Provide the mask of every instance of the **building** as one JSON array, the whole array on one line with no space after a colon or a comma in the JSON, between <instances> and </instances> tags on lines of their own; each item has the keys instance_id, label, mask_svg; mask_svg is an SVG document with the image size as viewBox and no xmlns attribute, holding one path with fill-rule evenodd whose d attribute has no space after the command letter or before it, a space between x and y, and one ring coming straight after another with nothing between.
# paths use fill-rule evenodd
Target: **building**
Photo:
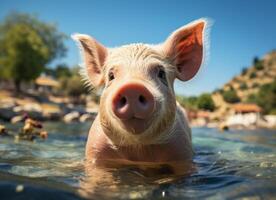
<instances>
[{"instance_id":1,"label":"building","mask_svg":"<svg viewBox=\"0 0 276 200\"><path fill-rule=\"evenodd\" d=\"M35 81L35 84L36 88L39 92L46 93L52 93L54 88L58 88L59 86L59 82L53 78L49 76L43 75L39 76Z\"/></svg>"},{"instance_id":2,"label":"building","mask_svg":"<svg viewBox=\"0 0 276 200\"><path fill-rule=\"evenodd\" d=\"M241 103L233 105L232 110L233 108L233 114L228 117L226 121L226 125L232 127L247 127L247 128L251 127L255 127L257 126L259 121L260 121L260 114L262 109L257 105L255 104L250 104Z\"/></svg>"}]
</instances>

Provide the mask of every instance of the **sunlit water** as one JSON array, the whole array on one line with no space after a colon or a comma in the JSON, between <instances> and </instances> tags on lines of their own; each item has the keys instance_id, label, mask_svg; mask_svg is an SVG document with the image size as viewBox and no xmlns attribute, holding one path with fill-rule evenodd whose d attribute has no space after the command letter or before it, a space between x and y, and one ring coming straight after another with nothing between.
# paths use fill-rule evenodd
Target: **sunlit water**
<instances>
[{"instance_id":1,"label":"sunlit water","mask_svg":"<svg viewBox=\"0 0 276 200\"><path fill-rule=\"evenodd\" d=\"M0 137L0 199L81 199L85 198L98 199L106 199L111 198L122 199L222 199L244 198L261 199L276 199L276 132L267 130L219 132L215 129L199 128L193 128L193 143L195 152L194 161L197 169L188 176L178 177L148 177L132 169L99 169L87 178L84 168L84 153L87 134L91 123L79 124L45 123L45 128L49 133L49 137L46 141L38 139L34 142L22 141L15 143L13 139ZM16 126L7 125L10 129L17 130Z\"/></svg>"}]
</instances>

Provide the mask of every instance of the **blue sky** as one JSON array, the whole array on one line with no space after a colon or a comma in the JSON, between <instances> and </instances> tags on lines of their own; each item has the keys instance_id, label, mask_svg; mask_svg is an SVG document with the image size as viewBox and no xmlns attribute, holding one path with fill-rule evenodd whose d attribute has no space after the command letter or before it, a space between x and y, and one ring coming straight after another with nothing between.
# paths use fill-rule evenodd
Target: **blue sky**
<instances>
[{"instance_id":1,"label":"blue sky","mask_svg":"<svg viewBox=\"0 0 276 200\"><path fill-rule=\"evenodd\" d=\"M173 31L177 28L196 19L203 17L211 18L214 22L211 28L210 39L210 53L208 62L199 72L195 78L187 82L176 82L176 92L185 95L195 95L205 92L210 92L221 86L235 75L239 74L242 68L251 65L254 56L261 57L268 52L276 48L276 1L260 0L233 0L229 1L215 0L196 0L186 1L160 0L148 1L144 0L134 1L129 0L113 1L66 1L60 0L56 1L52 0L43 1L35 0L2 0L0 6L0 17L1 21L10 11L19 11L37 14L40 19L45 21L57 23L59 30L69 35L76 32L89 34L93 36L103 44L111 47L129 43L139 42L148 43L160 43ZM62 63L66 63L71 66L79 63L80 61L78 50L73 41L69 39L66 43L68 50L67 56L50 64Z\"/></svg>"}]
</instances>

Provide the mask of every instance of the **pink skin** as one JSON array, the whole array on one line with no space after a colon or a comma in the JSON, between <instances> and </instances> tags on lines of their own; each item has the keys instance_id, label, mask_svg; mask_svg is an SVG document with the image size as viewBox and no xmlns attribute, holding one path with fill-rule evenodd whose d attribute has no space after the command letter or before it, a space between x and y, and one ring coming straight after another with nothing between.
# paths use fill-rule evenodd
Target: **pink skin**
<instances>
[{"instance_id":1,"label":"pink skin","mask_svg":"<svg viewBox=\"0 0 276 200\"><path fill-rule=\"evenodd\" d=\"M155 103L154 98L150 91L144 86L140 84L136 84L130 83L131 84L126 84L120 87L115 95L114 95L112 103L112 109L115 115L119 118L126 129L134 129L137 134L142 133L144 129L145 120L150 118L154 110Z\"/></svg>"},{"instance_id":2,"label":"pink skin","mask_svg":"<svg viewBox=\"0 0 276 200\"><path fill-rule=\"evenodd\" d=\"M79 42L83 53L84 61L86 66L82 72L89 83L96 87L104 87L101 98L99 114L94 121L90 130L86 147L86 158L89 163L95 166L119 166L132 164L143 165L150 163L160 164L165 163L182 163L180 170L172 166L174 169L173 173L182 173L189 166L191 166L193 153L191 139L191 134L187 118L185 114L185 110L176 103L173 86L175 78L184 81L190 80L196 74L200 67L203 59L203 42L204 28L207 22L204 20L199 20L177 30L168 37L165 42L160 45L153 46L141 44L134 44L112 49L108 49L92 38L86 35L75 35L74 38Z\"/></svg>"},{"instance_id":3,"label":"pink skin","mask_svg":"<svg viewBox=\"0 0 276 200\"><path fill-rule=\"evenodd\" d=\"M109 139L104 132L101 127L99 117L97 117L94 122L90 130L86 147L86 155L88 160L94 160L98 165L102 165L106 161L114 160L112 161L120 160L120 163L125 162L125 163L140 162L170 163L181 161L180 162L190 163L192 159L192 152L190 152L190 145L187 141L187 137L183 134L176 138L173 138L169 141L163 144L143 145L142 149L138 150L136 146L119 146L115 150L110 144ZM184 129L179 125L177 125L178 130Z\"/></svg>"}]
</instances>

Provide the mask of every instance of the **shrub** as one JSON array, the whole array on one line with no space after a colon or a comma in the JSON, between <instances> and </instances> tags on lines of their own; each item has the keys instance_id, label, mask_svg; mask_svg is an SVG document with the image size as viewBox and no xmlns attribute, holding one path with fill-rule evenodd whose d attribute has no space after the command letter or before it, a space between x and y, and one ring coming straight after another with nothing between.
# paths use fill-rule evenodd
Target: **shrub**
<instances>
[{"instance_id":1,"label":"shrub","mask_svg":"<svg viewBox=\"0 0 276 200\"><path fill-rule=\"evenodd\" d=\"M267 84L261 86L257 94L253 94L249 96L247 101L250 102L256 103L257 104L263 109L263 113L266 114L273 114L276 110L276 80L275 78L274 82Z\"/></svg>"},{"instance_id":2,"label":"shrub","mask_svg":"<svg viewBox=\"0 0 276 200\"><path fill-rule=\"evenodd\" d=\"M260 70L264 69L263 63L264 62L260 61L255 64L255 68L258 70Z\"/></svg>"},{"instance_id":3,"label":"shrub","mask_svg":"<svg viewBox=\"0 0 276 200\"><path fill-rule=\"evenodd\" d=\"M198 98L194 96L189 97L181 96L177 95L176 98L177 100L180 104L182 106L189 109L194 109L192 110L198 109L197 102L197 100Z\"/></svg>"},{"instance_id":4,"label":"shrub","mask_svg":"<svg viewBox=\"0 0 276 200\"><path fill-rule=\"evenodd\" d=\"M240 99L237 94L235 90L230 90L223 92L223 95L222 95L225 101L229 103L235 103L240 102Z\"/></svg>"},{"instance_id":5,"label":"shrub","mask_svg":"<svg viewBox=\"0 0 276 200\"><path fill-rule=\"evenodd\" d=\"M210 94L207 93L203 93L205 94L200 95L197 101L198 108L201 109L205 110L212 111L215 109L215 105L212 98Z\"/></svg>"},{"instance_id":6,"label":"shrub","mask_svg":"<svg viewBox=\"0 0 276 200\"><path fill-rule=\"evenodd\" d=\"M242 75L245 75L246 74L248 69L245 67L242 69Z\"/></svg>"},{"instance_id":7,"label":"shrub","mask_svg":"<svg viewBox=\"0 0 276 200\"><path fill-rule=\"evenodd\" d=\"M253 65L255 65L259 62L259 58L257 56L255 57L254 57L253 61Z\"/></svg>"},{"instance_id":8,"label":"shrub","mask_svg":"<svg viewBox=\"0 0 276 200\"><path fill-rule=\"evenodd\" d=\"M248 89L248 87L246 83L241 83L239 88L242 90L244 90Z\"/></svg>"},{"instance_id":9,"label":"shrub","mask_svg":"<svg viewBox=\"0 0 276 200\"><path fill-rule=\"evenodd\" d=\"M252 88L255 88L259 86L259 84L255 82L255 83L252 84Z\"/></svg>"},{"instance_id":10,"label":"shrub","mask_svg":"<svg viewBox=\"0 0 276 200\"><path fill-rule=\"evenodd\" d=\"M252 72L249 77L251 79L258 77L257 76L255 72Z\"/></svg>"}]
</instances>

